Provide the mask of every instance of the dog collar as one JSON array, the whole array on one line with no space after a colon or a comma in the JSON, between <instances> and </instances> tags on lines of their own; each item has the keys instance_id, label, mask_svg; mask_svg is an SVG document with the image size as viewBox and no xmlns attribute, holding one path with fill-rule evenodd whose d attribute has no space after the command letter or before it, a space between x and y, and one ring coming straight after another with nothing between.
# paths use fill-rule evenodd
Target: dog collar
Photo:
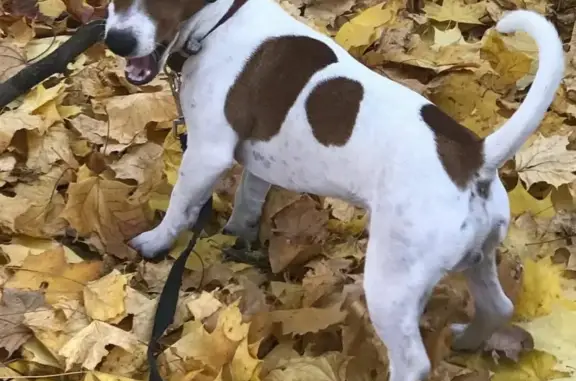
<instances>
[{"instance_id":1,"label":"dog collar","mask_svg":"<svg viewBox=\"0 0 576 381\"><path fill-rule=\"evenodd\" d=\"M202 45L202 41L208 37L208 36L232 17L248 0L233 0L232 5L219 21L200 39L196 39L190 36L186 42L182 50L185 54L189 56L197 54L200 52ZM209 3L213 3L217 0L205 0Z\"/></svg>"}]
</instances>

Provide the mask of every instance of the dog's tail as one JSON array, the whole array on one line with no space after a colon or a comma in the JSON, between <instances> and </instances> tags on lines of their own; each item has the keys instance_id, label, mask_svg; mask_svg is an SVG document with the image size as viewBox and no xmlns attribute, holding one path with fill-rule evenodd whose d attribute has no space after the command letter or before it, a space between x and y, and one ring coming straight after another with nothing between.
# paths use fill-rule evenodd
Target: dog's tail
<instances>
[{"instance_id":1,"label":"dog's tail","mask_svg":"<svg viewBox=\"0 0 576 381\"><path fill-rule=\"evenodd\" d=\"M508 33L516 31L524 31L535 40L539 51L539 67L530 89L524 101L508 121L499 129L486 138L484 144L484 165L479 173L480 177L491 178L499 168L519 150L533 132L537 129L554 98L564 74L564 56L562 44L555 27L542 16L532 11L518 10L507 13L496 25L496 30L501 33Z\"/></svg>"}]
</instances>

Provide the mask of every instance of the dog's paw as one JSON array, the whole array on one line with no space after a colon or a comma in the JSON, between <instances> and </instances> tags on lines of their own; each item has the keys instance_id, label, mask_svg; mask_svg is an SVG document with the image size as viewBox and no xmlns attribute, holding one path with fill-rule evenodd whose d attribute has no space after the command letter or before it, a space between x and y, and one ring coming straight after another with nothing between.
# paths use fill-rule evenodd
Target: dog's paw
<instances>
[{"instance_id":1,"label":"dog's paw","mask_svg":"<svg viewBox=\"0 0 576 381\"><path fill-rule=\"evenodd\" d=\"M137 251L144 257L150 259L154 258L157 256L170 249L172 242L165 234L159 234L155 229L143 233L137 236L130 241L129 245Z\"/></svg>"},{"instance_id":2,"label":"dog's paw","mask_svg":"<svg viewBox=\"0 0 576 381\"><path fill-rule=\"evenodd\" d=\"M453 340L452 341L452 349L460 351L474 351L482 344L482 340L476 337L468 330L468 324L452 324L450 328L452 333Z\"/></svg>"},{"instance_id":3,"label":"dog's paw","mask_svg":"<svg viewBox=\"0 0 576 381\"><path fill-rule=\"evenodd\" d=\"M248 243L253 243L257 241L258 237L259 229L259 225L257 224L254 226L246 226L239 224L235 223L232 221L228 221L228 223L224 226L223 230L223 234L236 236Z\"/></svg>"}]
</instances>

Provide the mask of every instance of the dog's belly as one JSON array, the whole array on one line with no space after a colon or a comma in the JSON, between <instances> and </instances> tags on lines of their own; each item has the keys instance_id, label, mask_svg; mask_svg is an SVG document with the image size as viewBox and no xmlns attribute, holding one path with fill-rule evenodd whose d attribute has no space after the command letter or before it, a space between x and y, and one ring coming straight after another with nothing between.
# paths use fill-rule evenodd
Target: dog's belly
<instances>
[{"instance_id":1,"label":"dog's belly","mask_svg":"<svg viewBox=\"0 0 576 381\"><path fill-rule=\"evenodd\" d=\"M262 179L272 184L297 192L307 192L323 196L338 197L360 206L368 206L370 185L362 177L362 171L357 169L361 162L358 158L347 154L346 149L338 148L329 151L317 145L311 145L308 138L283 139L279 137L266 142L244 142L239 147L236 158L247 170Z\"/></svg>"}]
</instances>

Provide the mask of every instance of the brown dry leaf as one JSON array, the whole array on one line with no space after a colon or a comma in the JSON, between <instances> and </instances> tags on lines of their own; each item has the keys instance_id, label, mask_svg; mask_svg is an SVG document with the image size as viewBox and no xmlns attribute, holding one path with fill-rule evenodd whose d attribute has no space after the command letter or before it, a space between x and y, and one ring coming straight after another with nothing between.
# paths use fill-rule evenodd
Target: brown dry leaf
<instances>
[{"instance_id":1,"label":"brown dry leaf","mask_svg":"<svg viewBox=\"0 0 576 381\"><path fill-rule=\"evenodd\" d=\"M0 347L8 352L8 357L11 357L14 352L31 337L31 330L23 324L24 320L24 313L34 311L44 305L44 295L39 291L29 291L7 288L3 288L1 304L0 305Z\"/></svg>"},{"instance_id":2,"label":"brown dry leaf","mask_svg":"<svg viewBox=\"0 0 576 381\"><path fill-rule=\"evenodd\" d=\"M20 109L16 110L3 112L0 116L0 152L4 152L9 146L15 133L20 130L37 130L41 133L45 132L50 123L46 123L44 117L40 115L31 115L27 112Z\"/></svg>"},{"instance_id":3,"label":"brown dry leaf","mask_svg":"<svg viewBox=\"0 0 576 381\"><path fill-rule=\"evenodd\" d=\"M548 137L538 134L537 139L533 141L531 145L522 149L515 155L516 169L521 179L525 182L528 188L533 184L542 181L557 187L570 183L576 180L576 175L572 174L576 171L576 151L568 151L567 147L569 143L568 136L555 135Z\"/></svg>"},{"instance_id":4,"label":"brown dry leaf","mask_svg":"<svg viewBox=\"0 0 576 381\"><path fill-rule=\"evenodd\" d=\"M530 333L521 327L513 325L508 325L495 332L483 345L483 350L488 352L495 356L503 355L508 358L518 363L520 354L534 349L534 341Z\"/></svg>"},{"instance_id":5,"label":"brown dry leaf","mask_svg":"<svg viewBox=\"0 0 576 381\"><path fill-rule=\"evenodd\" d=\"M110 98L105 101L105 106L110 122L110 137L122 144L140 144L145 142L145 137L140 136L149 122L165 122L174 120L178 116L172 94L169 90L155 93L141 93L120 97L114 97Z\"/></svg>"},{"instance_id":6,"label":"brown dry leaf","mask_svg":"<svg viewBox=\"0 0 576 381\"><path fill-rule=\"evenodd\" d=\"M310 332L318 332L332 325L342 323L348 313L341 309L342 303L336 303L331 306L326 308L302 308L294 310L278 310L270 312L269 315L271 321L281 323L283 334L304 334Z\"/></svg>"},{"instance_id":7,"label":"brown dry leaf","mask_svg":"<svg viewBox=\"0 0 576 381\"><path fill-rule=\"evenodd\" d=\"M80 235L87 236L93 233L98 235L107 252L122 258L134 258L135 252L124 242L145 230L148 225L143 205L132 204L128 199L133 187L117 181L103 179L99 177L90 177L77 183L71 184L68 190L69 197L64 211L63 216Z\"/></svg>"},{"instance_id":8,"label":"brown dry leaf","mask_svg":"<svg viewBox=\"0 0 576 381\"><path fill-rule=\"evenodd\" d=\"M34 312L29 312L25 314L25 324L32 330L42 349L35 347L27 347L31 350L34 357L41 357L44 363L50 363L57 360L60 369L64 363L64 359L58 355L58 351L78 332L86 327L90 324L90 320L86 313L86 311L79 300L62 299L53 305L51 309L38 310Z\"/></svg>"},{"instance_id":9,"label":"brown dry leaf","mask_svg":"<svg viewBox=\"0 0 576 381\"><path fill-rule=\"evenodd\" d=\"M91 282L86 285L83 290L84 302L88 315L93 319L113 323L117 323L126 316L125 296L127 283L128 281L126 276L121 274L118 270L115 269L105 276L97 280Z\"/></svg>"},{"instance_id":10,"label":"brown dry leaf","mask_svg":"<svg viewBox=\"0 0 576 381\"><path fill-rule=\"evenodd\" d=\"M107 122L92 118L83 114L81 114L76 117L70 121L74 129L80 133L82 137L86 138L89 142L101 145L105 144L108 133L108 124Z\"/></svg>"},{"instance_id":11,"label":"brown dry leaf","mask_svg":"<svg viewBox=\"0 0 576 381\"><path fill-rule=\"evenodd\" d=\"M43 290L45 294L46 300L49 304L53 304L63 297L67 299L79 299L84 285L89 281L97 279L101 274L102 266L102 262L97 261L68 264L63 247L59 246L51 250L49 250L37 255L32 254L26 257L20 269L16 271L14 275L5 285L5 287L32 290Z\"/></svg>"},{"instance_id":12,"label":"brown dry leaf","mask_svg":"<svg viewBox=\"0 0 576 381\"><path fill-rule=\"evenodd\" d=\"M16 74L25 67L24 60L24 50L16 44L8 41L2 41L0 44L0 81L3 82Z\"/></svg>"},{"instance_id":13,"label":"brown dry leaf","mask_svg":"<svg viewBox=\"0 0 576 381\"><path fill-rule=\"evenodd\" d=\"M62 161L72 168L78 168L79 165L74 156L70 147L70 134L63 124L59 123L49 128L44 135L35 131L29 131L28 136L28 145L29 149L28 158L26 165L29 169L45 173L49 171L53 164Z\"/></svg>"},{"instance_id":14,"label":"brown dry leaf","mask_svg":"<svg viewBox=\"0 0 576 381\"><path fill-rule=\"evenodd\" d=\"M132 334L103 322L97 321L92 321L89 325L74 335L60 350L58 354L66 359L66 370L71 369L73 365L77 364L86 369L93 370L109 352L106 347L110 345L118 346L127 351L137 350L144 345Z\"/></svg>"}]
</instances>

